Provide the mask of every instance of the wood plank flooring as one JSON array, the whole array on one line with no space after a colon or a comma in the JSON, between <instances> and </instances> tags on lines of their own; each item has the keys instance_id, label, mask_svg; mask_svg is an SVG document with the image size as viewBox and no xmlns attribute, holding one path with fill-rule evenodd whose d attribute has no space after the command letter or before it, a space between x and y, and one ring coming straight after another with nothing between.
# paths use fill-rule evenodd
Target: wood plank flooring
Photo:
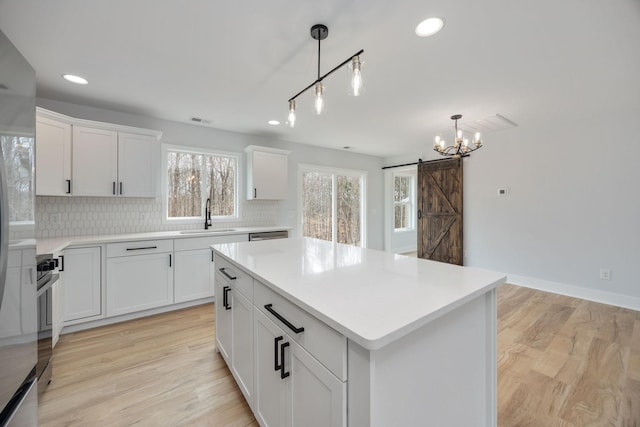
<instances>
[{"instance_id":1,"label":"wood plank flooring","mask_svg":"<svg viewBox=\"0 0 640 427\"><path fill-rule=\"evenodd\" d=\"M197 307L62 336L55 350L54 380L40 401L40 426L258 426L220 355L215 352L213 304ZM498 400L499 426L605 426L640 427L640 313L610 306L504 284L498 291Z\"/></svg>"}]
</instances>

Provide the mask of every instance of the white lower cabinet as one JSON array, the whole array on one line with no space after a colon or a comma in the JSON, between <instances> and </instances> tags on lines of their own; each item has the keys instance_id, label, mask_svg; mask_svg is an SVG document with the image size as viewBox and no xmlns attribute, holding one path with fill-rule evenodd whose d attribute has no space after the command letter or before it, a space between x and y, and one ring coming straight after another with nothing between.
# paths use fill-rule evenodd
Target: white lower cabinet
<instances>
[{"instance_id":1,"label":"white lower cabinet","mask_svg":"<svg viewBox=\"0 0 640 427\"><path fill-rule=\"evenodd\" d=\"M101 264L101 247L87 247L85 248L74 248L65 250L61 261L61 271L64 276L64 285L65 289L62 303L64 307L64 322L70 322L100 317L102 313L102 287Z\"/></svg>"},{"instance_id":2,"label":"white lower cabinet","mask_svg":"<svg viewBox=\"0 0 640 427\"><path fill-rule=\"evenodd\" d=\"M173 300L173 240L161 240L157 241L147 241L107 244L106 290L107 294L107 316L114 316L172 304Z\"/></svg>"},{"instance_id":3,"label":"white lower cabinet","mask_svg":"<svg viewBox=\"0 0 640 427\"><path fill-rule=\"evenodd\" d=\"M52 344L54 348L57 343L63 327L65 309L64 305L65 301L65 289L63 281L62 274L60 274L59 278L52 286L52 293L51 291L52 299L51 309L52 325Z\"/></svg>"},{"instance_id":4,"label":"white lower cabinet","mask_svg":"<svg viewBox=\"0 0 640 427\"><path fill-rule=\"evenodd\" d=\"M214 296L214 291L212 275L213 260L212 251L209 249L197 249L199 250L179 251L175 251L175 291L174 302L178 303Z\"/></svg>"},{"instance_id":5,"label":"white lower cabinet","mask_svg":"<svg viewBox=\"0 0 640 427\"><path fill-rule=\"evenodd\" d=\"M254 405L254 413L261 426L291 426L329 426L333 427L346 426L346 382L342 382L278 326L264 315L259 309L255 307L254 312L255 353L256 357L255 363L256 379Z\"/></svg>"}]
</instances>

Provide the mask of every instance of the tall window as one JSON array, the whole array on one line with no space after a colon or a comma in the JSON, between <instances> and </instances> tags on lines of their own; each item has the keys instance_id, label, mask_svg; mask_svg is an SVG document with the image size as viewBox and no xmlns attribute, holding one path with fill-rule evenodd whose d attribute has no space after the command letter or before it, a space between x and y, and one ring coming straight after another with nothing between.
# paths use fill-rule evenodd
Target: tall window
<instances>
[{"instance_id":1,"label":"tall window","mask_svg":"<svg viewBox=\"0 0 640 427\"><path fill-rule=\"evenodd\" d=\"M238 218L237 206L237 179L238 159L236 155L190 150L173 147L166 147L166 179L167 185L166 204L167 220L190 219L203 219L206 199L211 199L211 215L220 219Z\"/></svg>"},{"instance_id":2,"label":"tall window","mask_svg":"<svg viewBox=\"0 0 640 427\"><path fill-rule=\"evenodd\" d=\"M415 198L414 185L414 177L409 175L396 175L394 178L394 229L397 230L414 229L414 202Z\"/></svg>"},{"instance_id":3,"label":"tall window","mask_svg":"<svg viewBox=\"0 0 640 427\"><path fill-rule=\"evenodd\" d=\"M2 154L6 171L8 197L11 200L9 214L9 221L14 224L21 223L34 223L34 139L29 137L10 135L0 135Z\"/></svg>"},{"instance_id":4,"label":"tall window","mask_svg":"<svg viewBox=\"0 0 640 427\"><path fill-rule=\"evenodd\" d=\"M302 219L302 235L335 242L363 246L364 226L364 192L366 173L357 171L335 170L311 166L300 166L300 196Z\"/></svg>"}]
</instances>

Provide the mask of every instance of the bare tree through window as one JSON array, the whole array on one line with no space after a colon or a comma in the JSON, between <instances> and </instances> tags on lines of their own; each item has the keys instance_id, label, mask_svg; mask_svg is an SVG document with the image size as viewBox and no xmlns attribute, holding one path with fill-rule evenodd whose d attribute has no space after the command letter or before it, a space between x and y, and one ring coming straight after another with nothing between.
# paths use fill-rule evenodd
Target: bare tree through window
<instances>
[{"instance_id":1,"label":"bare tree through window","mask_svg":"<svg viewBox=\"0 0 640 427\"><path fill-rule=\"evenodd\" d=\"M237 175L237 159L231 156L217 155L177 151L167 151L167 178L168 218L204 217L204 203L207 198L211 199L211 215L216 216L235 216L237 203L236 185Z\"/></svg>"},{"instance_id":2,"label":"bare tree through window","mask_svg":"<svg viewBox=\"0 0 640 427\"><path fill-rule=\"evenodd\" d=\"M0 135L2 152L7 176L7 186L8 196L12 203L10 204L9 221L14 222L34 222L34 196L35 192L34 169L34 139L29 137L10 135Z\"/></svg>"}]
</instances>

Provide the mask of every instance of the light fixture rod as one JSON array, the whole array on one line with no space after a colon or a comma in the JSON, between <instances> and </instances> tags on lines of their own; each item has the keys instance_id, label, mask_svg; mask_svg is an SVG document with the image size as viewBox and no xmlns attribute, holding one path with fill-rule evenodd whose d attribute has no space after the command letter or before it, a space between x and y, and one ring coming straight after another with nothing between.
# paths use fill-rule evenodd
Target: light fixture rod
<instances>
[{"instance_id":1,"label":"light fixture rod","mask_svg":"<svg viewBox=\"0 0 640 427\"><path fill-rule=\"evenodd\" d=\"M314 87L316 83L320 82L331 74L351 61L355 57L361 55L364 51L362 48L361 50L352 55L340 64L325 74L321 76L319 75L320 71L320 64L318 60L318 79L310 84L298 93L289 99L289 101L294 100L300 95L305 92L312 87Z\"/></svg>"}]
</instances>

